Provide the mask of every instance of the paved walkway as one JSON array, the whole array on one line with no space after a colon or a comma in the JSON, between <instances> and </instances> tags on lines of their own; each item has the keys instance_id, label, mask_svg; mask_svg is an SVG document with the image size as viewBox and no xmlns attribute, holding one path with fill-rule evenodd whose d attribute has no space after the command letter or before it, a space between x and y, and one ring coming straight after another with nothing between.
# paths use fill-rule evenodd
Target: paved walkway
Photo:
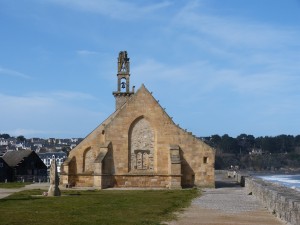
<instances>
[{"instance_id":1,"label":"paved walkway","mask_svg":"<svg viewBox=\"0 0 300 225\"><path fill-rule=\"evenodd\" d=\"M183 213L179 213L178 220L166 223L170 225L205 225L281 225L285 224L273 215L264 207L260 203L254 196L246 194L244 188L238 186L232 181L226 181L222 180L216 182L216 189L204 189L201 197L194 199L190 207L186 209Z\"/></svg>"},{"instance_id":2,"label":"paved walkway","mask_svg":"<svg viewBox=\"0 0 300 225\"><path fill-rule=\"evenodd\" d=\"M22 188L12 189L11 188L9 189L0 188L0 199L4 198L16 192L22 191L24 190L35 189L39 189L48 190L50 184L48 183L37 183L33 184L27 185L26 186Z\"/></svg>"}]
</instances>

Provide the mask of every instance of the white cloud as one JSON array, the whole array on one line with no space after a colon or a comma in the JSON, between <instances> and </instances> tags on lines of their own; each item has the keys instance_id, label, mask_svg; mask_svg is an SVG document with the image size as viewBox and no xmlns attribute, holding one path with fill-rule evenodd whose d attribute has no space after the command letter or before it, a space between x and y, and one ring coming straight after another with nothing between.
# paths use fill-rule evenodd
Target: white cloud
<instances>
[{"instance_id":1,"label":"white cloud","mask_svg":"<svg viewBox=\"0 0 300 225\"><path fill-rule=\"evenodd\" d=\"M180 65L175 67L151 60L148 60L132 69L132 73L135 74L133 81L138 83L154 84L158 82L170 84L163 88L168 89L173 89L173 87L180 88L182 90L193 89L195 93L214 92L220 89L226 89L240 94L253 95L275 94L279 91L281 92L291 90L294 85L298 83L300 78L289 76L285 74L281 74L274 70L266 71L267 72L255 71L249 72L242 68L238 69L234 67L230 69L213 67L214 65L204 61L198 61L191 63Z\"/></svg>"},{"instance_id":2,"label":"white cloud","mask_svg":"<svg viewBox=\"0 0 300 225\"><path fill-rule=\"evenodd\" d=\"M53 3L81 11L96 13L111 17L111 18L118 19L126 20L135 19L151 13L155 11L169 6L171 3L167 1L162 1L158 3L147 5L138 5L130 1L111 0L107 1L89 0L47 0L48 2Z\"/></svg>"},{"instance_id":3,"label":"white cloud","mask_svg":"<svg viewBox=\"0 0 300 225\"><path fill-rule=\"evenodd\" d=\"M86 93L79 92L63 91L53 91L55 92L43 93L31 93L30 95L38 96L47 98L48 97L56 98L58 100L79 100L77 101L84 100L95 100L96 98L90 94Z\"/></svg>"},{"instance_id":4,"label":"white cloud","mask_svg":"<svg viewBox=\"0 0 300 225\"><path fill-rule=\"evenodd\" d=\"M53 106L55 101L52 99L48 97L32 96L31 97L25 96L12 96L0 94L0 104L2 111L6 111L6 109L8 113L10 109L12 112L24 110L26 111L32 109L37 109L34 107L40 108L47 107L51 107Z\"/></svg>"},{"instance_id":5,"label":"white cloud","mask_svg":"<svg viewBox=\"0 0 300 225\"><path fill-rule=\"evenodd\" d=\"M292 27L276 27L272 25L260 22L255 22L246 18L236 17L229 17L213 15L206 13L197 2L193 1L188 3L176 16L173 22L174 26L181 26L188 32L190 31L195 32L194 35L198 36L198 40L205 39L209 39L211 43L218 41L225 47L238 48L243 47L252 48L262 48L264 49L270 47L275 48L293 44L297 44L299 47L298 40L299 32L295 31ZM200 39L198 35L202 35Z\"/></svg>"},{"instance_id":6,"label":"white cloud","mask_svg":"<svg viewBox=\"0 0 300 225\"><path fill-rule=\"evenodd\" d=\"M107 110L103 104L101 109L99 107L93 108L83 107L82 102L90 101L93 107L93 101L100 102L94 97L85 93L61 91L59 92L30 94L25 96L13 96L0 94L0 122L2 132L9 133L13 135L36 136L42 136L49 135L57 137L61 137L62 135L70 137L79 135L83 137L95 127L106 116L100 111L102 110ZM81 124L84 120L84 126Z\"/></svg>"},{"instance_id":7,"label":"white cloud","mask_svg":"<svg viewBox=\"0 0 300 225\"><path fill-rule=\"evenodd\" d=\"M197 91L214 91L225 88L228 91L232 91L239 94L254 95L267 95L276 96L280 93L287 92L296 91L299 87L300 80L298 72L300 69L300 64L294 63L300 61L299 49L300 45L298 39L300 32L293 27L281 27L277 25L254 21L246 18L230 16L222 16L210 13L209 6L200 1L189 1L186 6L180 9L173 19L170 27L166 28L170 37L174 38L174 42L177 42L177 50L182 53L183 62L175 66L167 63L151 61L145 62L138 66L137 71L147 79L168 79L174 83L178 83L179 88L183 83L189 88L198 86ZM184 62L186 59L190 59L188 63ZM186 48L190 49L186 54Z\"/></svg>"},{"instance_id":8,"label":"white cloud","mask_svg":"<svg viewBox=\"0 0 300 225\"><path fill-rule=\"evenodd\" d=\"M4 68L0 66L0 76L1 74L4 75L9 76L22 78L27 79L31 79L31 77L23 73L13 70L5 68Z\"/></svg>"},{"instance_id":9,"label":"white cloud","mask_svg":"<svg viewBox=\"0 0 300 225\"><path fill-rule=\"evenodd\" d=\"M29 137L39 137L45 134L49 133L49 131L35 130L31 129L15 128L17 129L6 131L5 133L7 133L11 135L11 136L15 136L16 137L21 135L28 138ZM3 133L5 132L1 132Z\"/></svg>"},{"instance_id":10,"label":"white cloud","mask_svg":"<svg viewBox=\"0 0 300 225\"><path fill-rule=\"evenodd\" d=\"M95 55L99 54L99 53L95 51L83 50L80 50L76 51L77 54L81 56L86 56Z\"/></svg>"},{"instance_id":11,"label":"white cloud","mask_svg":"<svg viewBox=\"0 0 300 225\"><path fill-rule=\"evenodd\" d=\"M22 111L41 110L46 110L70 103L70 101L74 100L78 102L82 101L91 100L98 100L93 96L86 93L77 92L61 91L54 91L56 92L31 93L26 95L20 96L15 96L5 95L0 93L0 105L3 110L10 109L13 111L18 110Z\"/></svg>"}]
</instances>

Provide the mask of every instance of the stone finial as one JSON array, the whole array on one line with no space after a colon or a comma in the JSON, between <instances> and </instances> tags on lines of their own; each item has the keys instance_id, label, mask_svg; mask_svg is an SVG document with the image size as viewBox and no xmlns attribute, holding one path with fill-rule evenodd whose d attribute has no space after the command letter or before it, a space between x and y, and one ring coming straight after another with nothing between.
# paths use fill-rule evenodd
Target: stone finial
<instances>
[{"instance_id":1,"label":"stone finial","mask_svg":"<svg viewBox=\"0 0 300 225\"><path fill-rule=\"evenodd\" d=\"M118 73L128 73L128 74L130 73L129 60L128 56L127 55L127 51L120 51L118 59Z\"/></svg>"},{"instance_id":2,"label":"stone finial","mask_svg":"<svg viewBox=\"0 0 300 225\"><path fill-rule=\"evenodd\" d=\"M57 168L56 160L54 158L51 163L50 172L50 186L48 192L48 196L60 196L61 194L59 187L58 188L59 183L59 179L58 175Z\"/></svg>"}]
</instances>

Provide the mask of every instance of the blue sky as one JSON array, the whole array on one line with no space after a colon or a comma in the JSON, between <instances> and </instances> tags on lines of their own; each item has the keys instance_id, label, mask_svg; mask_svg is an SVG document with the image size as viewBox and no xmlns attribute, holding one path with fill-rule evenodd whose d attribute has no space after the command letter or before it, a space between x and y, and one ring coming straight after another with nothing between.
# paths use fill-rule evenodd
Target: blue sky
<instances>
[{"instance_id":1,"label":"blue sky","mask_svg":"<svg viewBox=\"0 0 300 225\"><path fill-rule=\"evenodd\" d=\"M127 50L131 64L131 84L139 88L143 82L177 124L198 136L209 136L214 134L236 136L242 133L258 136L286 134L297 135L300 131L300 0L188 0L184 1L158 0L149 1L135 0L24 0L20 1L0 0L0 133L30 137L84 137L89 133L115 110L115 102L112 92L116 90L117 59L119 51Z\"/></svg>"}]
</instances>

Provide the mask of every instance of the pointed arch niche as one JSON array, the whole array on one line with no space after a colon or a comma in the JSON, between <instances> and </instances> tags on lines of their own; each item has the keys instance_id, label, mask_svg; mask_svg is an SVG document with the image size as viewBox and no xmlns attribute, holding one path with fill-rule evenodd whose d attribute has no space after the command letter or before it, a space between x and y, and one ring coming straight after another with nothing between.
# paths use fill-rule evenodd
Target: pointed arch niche
<instances>
[{"instance_id":1,"label":"pointed arch niche","mask_svg":"<svg viewBox=\"0 0 300 225\"><path fill-rule=\"evenodd\" d=\"M83 172L86 173L93 172L94 168L94 162L95 158L91 147L87 148L84 152L83 157Z\"/></svg>"},{"instance_id":2,"label":"pointed arch niche","mask_svg":"<svg viewBox=\"0 0 300 225\"><path fill-rule=\"evenodd\" d=\"M129 166L129 170L133 172L139 172L154 171L154 151L155 139L154 135L155 135L154 131L151 127L149 122L143 117L138 117L132 124L129 131Z\"/></svg>"}]
</instances>

